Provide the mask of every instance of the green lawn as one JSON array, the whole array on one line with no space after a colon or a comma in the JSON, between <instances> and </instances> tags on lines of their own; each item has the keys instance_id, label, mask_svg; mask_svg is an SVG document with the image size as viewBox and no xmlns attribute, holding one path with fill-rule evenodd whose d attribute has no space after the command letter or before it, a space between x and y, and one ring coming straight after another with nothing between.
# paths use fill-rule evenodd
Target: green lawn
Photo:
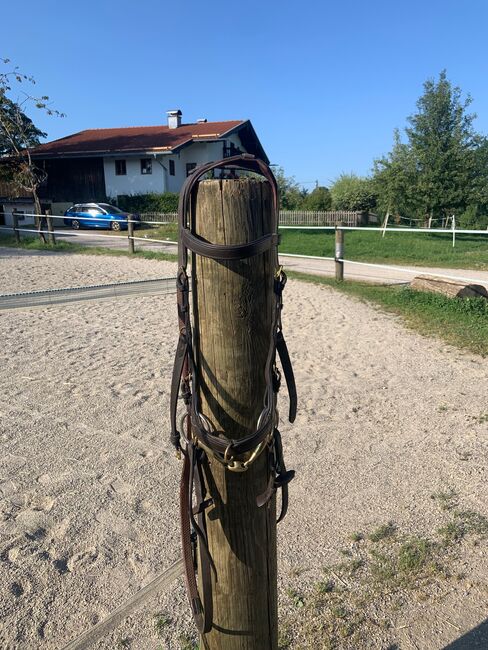
<instances>
[{"instance_id":1,"label":"green lawn","mask_svg":"<svg viewBox=\"0 0 488 650\"><path fill-rule=\"evenodd\" d=\"M488 356L488 300L481 298L466 299L448 298L441 295L415 291L407 287L376 285L352 281L338 282L328 278L288 271L289 276L305 281L320 284L325 284L344 293L378 304L386 310L400 315L408 326L424 335L439 337L451 344L483 356Z\"/></svg>"},{"instance_id":2,"label":"green lawn","mask_svg":"<svg viewBox=\"0 0 488 650\"><path fill-rule=\"evenodd\" d=\"M6 235L0 232L0 246L3 246L28 250L36 250L94 255L129 256L133 256L126 250L121 250L108 248L101 246L89 246L58 240L55 246L49 244L45 244L37 237L22 237L20 245L16 243L14 236ZM166 261L177 261L177 255L154 251L150 251L136 250L134 256L146 259L156 259Z\"/></svg>"},{"instance_id":3,"label":"green lawn","mask_svg":"<svg viewBox=\"0 0 488 650\"><path fill-rule=\"evenodd\" d=\"M457 235L456 246L452 248L452 235L448 233L413 233L408 231L402 232L389 232L383 239L378 231L345 231L345 258L360 261L390 264L406 264L416 266L431 266L488 270L488 235ZM334 231L317 230L281 230L280 252L329 257L334 257L335 237ZM134 232L136 236L156 239L177 241L177 224L171 223L166 225L150 226L146 224ZM109 232L127 238L127 230L119 233Z\"/></svg>"},{"instance_id":4,"label":"green lawn","mask_svg":"<svg viewBox=\"0 0 488 650\"><path fill-rule=\"evenodd\" d=\"M455 248L452 247L452 234L434 233L429 234L406 232L389 232L382 238L379 231L345 231L345 259L390 264L402 264L488 270L488 235L457 235ZM334 231L315 230L282 230L280 252L284 252L334 257L335 237Z\"/></svg>"},{"instance_id":5,"label":"green lawn","mask_svg":"<svg viewBox=\"0 0 488 650\"><path fill-rule=\"evenodd\" d=\"M452 248L452 234L434 233L429 234L405 232L389 232L382 239L380 231L345 231L345 259L378 263L477 269L488 270L488 235L457 235L456 246ZM335 237L334 231L315 230L281 230L280 252L329 257L334 257ZM136 235L159 239L177 240L177 224L142 228L137 230Z\"/></svg>"}]
</instances>

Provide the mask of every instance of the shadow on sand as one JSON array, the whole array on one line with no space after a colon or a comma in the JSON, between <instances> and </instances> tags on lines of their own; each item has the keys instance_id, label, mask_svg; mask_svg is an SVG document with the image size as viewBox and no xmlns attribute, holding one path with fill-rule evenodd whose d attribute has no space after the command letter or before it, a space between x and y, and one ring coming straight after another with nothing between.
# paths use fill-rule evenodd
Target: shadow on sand
<instances>
[{"instance_id":1,"label":"shadow on sand","mask_svg":"<svg viewBox=\"0 0 488 650\"><path fill-rule=\"evenodd\" d=\"M463 650L488 649L488 618L485 621L465 634L443 648L442 650Z\"/></svg>"}]
</instances>

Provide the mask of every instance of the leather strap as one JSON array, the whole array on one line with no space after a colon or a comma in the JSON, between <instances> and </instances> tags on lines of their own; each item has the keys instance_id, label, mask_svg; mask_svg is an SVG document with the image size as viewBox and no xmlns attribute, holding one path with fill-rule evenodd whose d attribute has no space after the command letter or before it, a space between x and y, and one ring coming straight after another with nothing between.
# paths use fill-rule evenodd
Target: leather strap
<instances>
[{"instance_id":1,"label":"leather strap","mask_svg":"<svg viewBox=\"0 0 488 650\"><path fill-rule=\"evenodd\" d=\"M187 274L188 252L222 261L245 259L272 250L274 258L273 262L278 270L278 188L270 167L247 153L200 166L187 178L181 192L178 212L179 232L177 291L178 319L180 332L172 375L170 406L171 442L179 452L183 452L183 465L180 488L180 519L186 586L195 623L201 635L207 633L212 627L212 573L214 569L207 542L205 518L205 510L212 502L206 495L203 466L207 461L204 450L208 450L224 464L232 459L254 451L271 436L272 443L268 450L269 478L267 490L256 498L258 507L264 506L280 487L282 495L279 521L283 520L288 506L288 484L294 475L294 471L287 471L284 463L280 432L275 427L276 394L279 389L279 372L276 366L276 354L280 359L290 398L289 419L292 423L296 417L297 403L296 386L290 359L281 328L282 293L287 277L280 268L274 282L275 299L272 332L265 370L267 381L265 406L256 429L252 434L236 440L228 439L223 431L210 431L208 421L200 416L198 374L193 353L189 298L190 284ZM235 245L218 245L207 241L191 232L188 226L188 214L193 192L200 178L216 168L251 171L263 175L271 185L273 202L271 232L253 241ZM179 391L186 406L186 431L180 432L177 427L178 395ZM196 576L199 571L202 591L200 596Z\"/></svg>"}]
</instances>

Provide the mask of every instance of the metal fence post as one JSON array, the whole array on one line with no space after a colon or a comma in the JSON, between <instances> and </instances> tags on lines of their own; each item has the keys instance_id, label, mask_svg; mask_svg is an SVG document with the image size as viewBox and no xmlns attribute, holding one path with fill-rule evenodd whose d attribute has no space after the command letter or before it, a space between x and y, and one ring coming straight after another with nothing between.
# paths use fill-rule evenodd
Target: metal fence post
<instances>
[{"instance_id":1,"label":"metal fence post","mask_svg":"<svg viewBox=\"0 0 488 650\"><path fill-rule=\"evenodd\" d=\"M133 237L134 235L134 226L133 222L132 217L133 216L129 215L128 222L128 237L129 253L134 255L135 251L135 245Z\"/></svg>"},{"instance_id":2,"label":"metal fence post","mask_svg":"<svg viewBox=\"0 0 488 650\"><path fill-rule=\"evenodd\" d=\"M16 243L20 244L20 234L18 230L18 219L17 210L15 207L12 211L13 228L15 237Z\"/></svg>"},{"instance_id":3,"label":"metal fence post","mask_svg":"<svg viewBox=\"0 0 488 650\"><path fill-rule=\"evenodd\" d=\"M337 224L335 231L335 277L336 281L344 281L344 262L342 261L344 258L344 232L341 228L341 224Z\"/></svg>"}]
</instances>

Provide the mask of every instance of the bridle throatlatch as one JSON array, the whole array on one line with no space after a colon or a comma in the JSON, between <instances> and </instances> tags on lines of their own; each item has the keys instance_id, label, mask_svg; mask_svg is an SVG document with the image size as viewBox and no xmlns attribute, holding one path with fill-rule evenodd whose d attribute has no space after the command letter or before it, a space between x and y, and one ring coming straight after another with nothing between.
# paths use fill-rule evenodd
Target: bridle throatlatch
<instances>
[{"instance_id":1,"label":"bridle throatlatch","mask_svg":"<svg viewBox=\"0 0 488 650\"><path fill-rule=\"evenodd\" d=\"M221 463L228 471L243 472L263 453L268 453L269 478L266 491L255 499L258 508L267 504L280 487L282 498L278 522L284 518L288 504L288 484L294 475L294 471L287 471L284 462L276 407L281 375L276 363L278 353L289 394L289 421L293 422L296 416L297 398L294 376L281 325L282 295L287 277L278 263L278 192L276 180L267 164L251 155L244 154L199 166L186 180L180 194L178 217L179 223L177 297L179 336L172 377L170 408L171 428L171 442L184 460L180 488L180 514L182 542L187 591L195 623L200 633L207 633L212 627L211 571L213 567L206 536L205 509L212 505L212 499L208 498L202 467L205 456ZM199 401L198 360L194 355L189 296L190 280L187 273L188 251L215 260L241 260L270 251L275 269L272 326L268 354L265 368L266 380L264 407L253 433L237 440L228 438L214 430L209 419L201 413ZM216 168L230 171L243 170L259 174L269 182L272 192L272 232L250 242L236 245L220 245L209 243L191 232L188 223L188 215L193 191L201 177ZM177 422L177 408L179 396L184 403L185 411L178 429ZM201 596L197 584L197 540L200 544L200 560L198 568L201 584Z\"/></svg>"}]
</instances>

